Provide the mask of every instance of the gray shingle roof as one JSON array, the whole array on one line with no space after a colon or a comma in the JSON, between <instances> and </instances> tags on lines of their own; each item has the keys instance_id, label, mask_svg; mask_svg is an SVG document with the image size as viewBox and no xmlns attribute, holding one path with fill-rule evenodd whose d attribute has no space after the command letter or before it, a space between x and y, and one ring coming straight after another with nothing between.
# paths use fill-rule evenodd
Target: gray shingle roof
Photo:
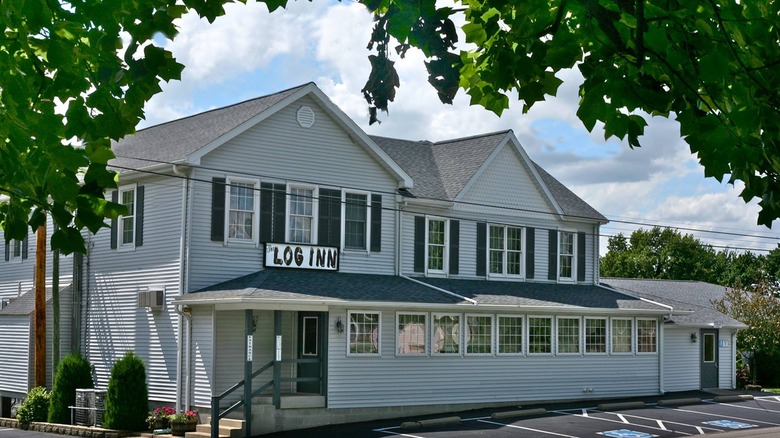
<instances>
[{"instance_id":1,"label":"gray shingle roof","mask_svg":"<svg viewBox=\"0 0 780 438\"><path fill-rule=\"evenodd\" d=\"M609 220L593 208L553 177L541 167L535 163L533 164L547 187L565 215L573 217L594 219L605 222Z\"/></svg>"},{"instance_id":2,"label":"gray shingle roof","mask_svg":"<svg viewBox=\"0 0 780 438\"><path fill-rule=\"evenodd\" d=\"M22 316L31 315L35 309L35 290L31 290L12 300L4 309L0 310L0 316ZM64 301L68 300L72 289L71 285L69 285L60 289L60 299ZM52 288L46 288L46 302L49 303L52 296Z\"/></svg>"},{"instance_id":3,"label":"gray shingle roof","mask_svg":"<svg viewBox=\"0 0 780 438\"><path fill-rule=\"evenodd\" d=\"M428 141L414 141L375 136L370 137L378 145L414 179L414 188L410 190L411 194L417 197L451 201L455 199L510 131L502 131L482 135L433 143ZM533 164L553 197L567 216L591 219L606 222L606 218L558 181L534 162Z\"/></svg>"},{"instance_id":4,"label":"gray shingle roof","mask_svg":"<svg viewBox=\"0 0 780 438\"><path fill-rule=\"evenodd\" d=\"M112 148L117 158L110 161L110 166L120 166L124 168L137 169L157 165L157 161L168 163L180 161L208 144L302 88L309 84L305 84L287 90L179 119L144 129L113 144Z\"/></svg>"},{"instance_id":5,"label":"gray shingle roof","mask_svg":"<svg viewBox=\"0 0 780 438\"><path fill-rule=\"evenodd\" d=\"M609 287L672 306L676 310L690 310L694 313L673 316L672 322L679 324L708 326L712 324L720 324L724 327L733 328L746 328L744 324L713 309L713 301L724 298L727 289L726 287L704 282L692 281L610 278L602 278L601 283Z\"/></svg>"},{"instance_id":6,"label":"gray shingle roof","mask_svg":"<svg viewBox=\"0 0 780 438\"><path fill-rule=\"evenodd\" d=\"M482 305L507 305L541 307L550 307L552 311L558 308L574 308L612 310L662 311L666 308L642 300L595 285L552 284L548 283L472 280L441 279L430 278L419 278L419 280L432 285L475 300Z\"/></svg>"},{"instance_id":7,"label":"gray shingle roof","mask_svg":"<svg viewBox=\"0 0 780 438\"><path fill-rule=\"evenodd\" d=\"M353 274L308 270L282 269L268 269L205 288L182 297L180 301L200 301L206 299L223 299L240 298L244 299L306 301L316 300L321 301L337 301L437 304L459 304L462 300L428 287L421 285L398 276L385 275Z\"/></svg>"}]
</instances>

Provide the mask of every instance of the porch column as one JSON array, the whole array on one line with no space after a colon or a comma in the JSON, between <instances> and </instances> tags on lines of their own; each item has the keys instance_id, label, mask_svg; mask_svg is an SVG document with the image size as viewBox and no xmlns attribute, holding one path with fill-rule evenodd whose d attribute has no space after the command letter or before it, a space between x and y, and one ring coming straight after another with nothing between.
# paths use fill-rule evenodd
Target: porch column
<instances>
[{"instance_id":1,"label":"porch column","mask_svg":"<svg viewBox=\"0 0 780 438\"><path fill-rule=\"evenodd\" d=\"M246 335L245 356L244 379L244 409L245 431L245 437L251 436L252 426L252 387L253 343L253 312L250 308L245 311L245 331Z\"/></svg>"},{"instance_id":2,"label":"porch column","mask_svg":"<svg viewBox=\"0 0 780 438\"><path fill-rule=\"evenodd\" d=\"M282 326L281 310L274 310L274 337L276 344L276 356L274 360L273 371L273 402L276 408L276 409L280 409L281 403L281 344Z\"/></svg>"}]
</instances>

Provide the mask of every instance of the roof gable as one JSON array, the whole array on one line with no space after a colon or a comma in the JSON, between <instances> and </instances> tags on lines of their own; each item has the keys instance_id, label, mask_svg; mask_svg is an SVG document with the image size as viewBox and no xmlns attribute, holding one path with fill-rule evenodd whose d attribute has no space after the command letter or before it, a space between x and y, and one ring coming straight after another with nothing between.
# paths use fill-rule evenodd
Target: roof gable
<instances>
[{"instance_id":1,"label":"roof gable","mask_svg":"<svg viewBox=\"0 0 780 438\"><path fill-rule=\"evenodd\" d=\"M318 101L326 112L345 130L354 141L362 147L397 179L399 187L408 188L412 186L412 178L380 148L347 116L325 96L313 82L304 85L266 96L169 122L142 130L134 135L128 136L113 145L113 149L117 158L109 162L112 167L128 170L135 170L164 165L183 163L197 165L202 157L289 105L305 96L310 96Z\"/></svg>"}]
</instances>

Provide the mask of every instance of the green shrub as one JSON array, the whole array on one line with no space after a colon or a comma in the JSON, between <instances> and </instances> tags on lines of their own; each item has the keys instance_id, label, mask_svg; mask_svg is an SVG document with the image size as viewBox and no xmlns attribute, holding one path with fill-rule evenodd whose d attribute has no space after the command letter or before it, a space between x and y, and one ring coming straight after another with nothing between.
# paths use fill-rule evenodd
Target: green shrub
<instances>
[{"instance_id":1,"label":"green shrub","mask_svg":"<svg viewBox=\"0 0 780 438\"><path fill-rule=\"evenodd\" d=\"M28 425L32 422L45 422L47 419L50 399L50 395L47 391L45 387L36 387L29 392L25 400L18 409L17 414L17 420L24 425Z\"/></svg>"},{"instance_id":2,"label":"green shrub","mask_svg":"<svg viewBox=\"0 0 780 438\"><path fill-rule=\"evenodd\" d=\"M114 364L108 384L105 402L105 410L103 426L110 429L137 431L146 430L146 419L148 412L148 389L144 362L130 351L123 358Z\"/></svg>"},{"instance_id":3,"label":"green shrub","mask_svg":"<svg viewBox=\"0 0 780 438\"><path fill-rule=\"evenodd\" d=\"M69 424L71 419L71 414L68 406L74 406L76 399L76 389L93 388L92 369L90 362L77 353L70 353L61 360L57 368L51 393L51 401L48 416L48 422L55 423Z\"/></svg>"}]
</instances>

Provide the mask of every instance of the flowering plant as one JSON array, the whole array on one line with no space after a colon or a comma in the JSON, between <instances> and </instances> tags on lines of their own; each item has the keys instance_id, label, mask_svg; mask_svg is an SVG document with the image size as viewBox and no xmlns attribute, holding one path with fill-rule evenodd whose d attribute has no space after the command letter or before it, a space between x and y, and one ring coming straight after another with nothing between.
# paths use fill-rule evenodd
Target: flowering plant
<instances>
[{"instance_id":1,"label":"flowering plant","mask_svg":"<svg viewBox=\"0 0 780 438\"><path fill-rule=\"evenodd\" d=\"M167 419L171 422L186 422L193 421L197 419L197 413L191 410L189 410L182 412L169 414Z\"/></svg>"},{"instance_id":2,"label":"flowering plant","mask_svg":"<svg viewBox=\"0 0 780 438\"><path fill-rule=\"evenodd\" d=\"M167 427L169 416L175 414L174 408L166 406L162 406L164 407L159 407L150 412L146 420L150 428L153 428L161 423L163 428Z\"/></svg>"}]
</instances>

